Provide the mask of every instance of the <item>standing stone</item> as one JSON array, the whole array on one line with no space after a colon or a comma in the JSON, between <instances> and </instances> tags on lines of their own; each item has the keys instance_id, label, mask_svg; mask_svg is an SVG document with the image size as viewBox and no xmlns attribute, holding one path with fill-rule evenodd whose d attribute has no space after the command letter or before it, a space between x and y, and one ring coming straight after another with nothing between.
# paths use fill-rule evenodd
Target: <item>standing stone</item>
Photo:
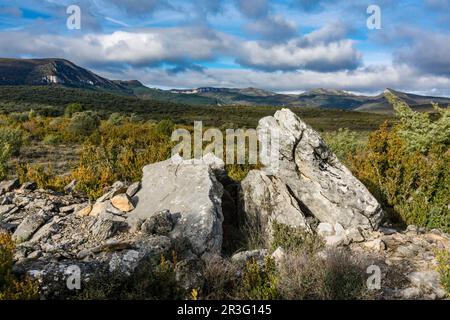
<instances>
[{"instance_id":1,"label":"standing stone","mask_svg":"<svg viewBox=\"0 0 450 320\"><path fill-rule=\"evenodd\" d=\"M380 205L363 184L351 174L349 170L338 160L318 134L291 111L286 108L276 112L274 116L264 118L259 121L258 132L279 132L280 154L278 160L271 163L266 163L264 170L271 173L284 183L303 207L307 209L322 222L326 222L334 225L338 223L346 229L357 226L367 230L377 229L383 216L383 212Z\"/></svg>"},{"instance_id":2,"label":"standing stone","mask_svg":"<svg viewBox=\"0 0 450 320\"><path fill-rule=\"evenodd\" d=\"M262 171L254 170L249 172L246 178L242 181L241 185L243 192L244 211L246 212L248 222L252 226L264 231L270 236L272 233L272 226L274 222L301 228L309 230L305 217L296 200L290 193L286 186L278 178L268 175Z\"/></svg>"},{"instance_id":3,"label":"standing stone","mask_svg":"<svg viewBox=\"0 0 450 320\"><path fill-rule=\"evenodd\" d=\"M209 166L205 163L188 161L176 161L180 158L173 158L166 161L146 166L143 170L144 174L141 189L135 196L137 203L136 208L131 214L129 219L147 219L161 211L168 210L172 213L179 215L174 228L168 235L172 238L186 238L197 255L207 252L220 252L222 244L222 224L223 220L221 202L223 187L217 180Z\"/></svg>"}]
</instances>

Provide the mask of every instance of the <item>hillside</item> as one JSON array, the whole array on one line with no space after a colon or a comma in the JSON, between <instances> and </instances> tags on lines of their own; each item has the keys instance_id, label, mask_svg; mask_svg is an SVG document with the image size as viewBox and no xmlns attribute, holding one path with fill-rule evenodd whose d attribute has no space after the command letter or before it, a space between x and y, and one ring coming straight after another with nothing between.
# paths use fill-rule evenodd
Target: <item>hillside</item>
<instances>
[{"instance_id":1,"label":"hillside","mask_svg":"<svg viewBox=\"0 0 450 320\"><path fill-rule=\"evenodd\" d=\"M170 119L178 123L184 123L192 125L193 121L202 120L205 125L235 127L256 127L258 119L271 114L279 108L267 106L256 106L250 108L246 106L205 106L199 105L193 106L185 104L154 100L149 99L145 100L130 96L117 95L102 91L85 90L74 88L65 88L61 86L0 86L0 113L25 112L32 109L45 114L62 114L68 104L77 102L82 104L87 109L96 111L105 117L112 113L117 112L128 114L135 114L144 119L153 120ZM291 108L294 112L305 119L311 125L319 130L335 130L342 127L360 131L374 130L383 122L388 119L392 119L391 115L366 114L361 112L338 110L331 110L316 108Z\"/></svg>"},{"instance_id":2,"label":"hillside","mask_svg":"<svg viewBox=\"0 0 450 320\"><path fill-rule=\"evenodd\" d=\"M86 69L80 67L67 60L63 59L8 59L0 58L0 85L62 85L67 87L71 87L91 89L99 89L122 92L126 93L126 88L114 82L104 78Z\"/></svg>"},{"instance_id":3,"label":"hillside","mask_svg":"<svg viewBox=\"0 0 450 320\"><path fill-rule=\"evenodd\" d=\"M388 89L382 94L375 96L356 95L345 91L329 89L316 89L299 94L281 94L257 88L221 88L207 87L183 90L164 90L148 87L136 80L127 81L121 80L109 80L64 59L0 59L0 86L38 86L51 87L60 86L68 88L84 89L107 92L122 96L138 98L145 100L164 102L197 106L265 106L288 107L302 107L349 110L382 113L393 113L393 109L386 99L385 93L390 92L408 103L414 110L431 111L431 102L436 102L443 105L450 105L450 98L423 96Z\"/></svg>"}]
</instances>

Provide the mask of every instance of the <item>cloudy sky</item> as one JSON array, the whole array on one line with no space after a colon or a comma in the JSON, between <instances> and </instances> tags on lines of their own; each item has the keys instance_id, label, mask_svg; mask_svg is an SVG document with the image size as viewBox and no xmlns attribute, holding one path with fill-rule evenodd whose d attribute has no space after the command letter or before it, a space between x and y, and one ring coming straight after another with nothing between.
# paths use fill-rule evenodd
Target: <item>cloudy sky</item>
<instances>
[{"instance_id":1,"label":"cloudy sky","mask_svg":"<svg viewBox=\"0 0 450 320\"><path fill-rule=\"evenodd\" d=\"M56 57L65 58L111 79L138 79L150 87L171 88L188 88L205 86L228 87L257 87L280 92L299 92L319 87L339 89L365 93L377 93L388 87L423 94L450 96L450 0L341 0L127 0L0 0L0 57ZM81 30L67 29L67 6L77 4L81 9ZM367 26L369 5L378 5L381 10L381 29L370 30Z\"/></svg>"}]
</instances>

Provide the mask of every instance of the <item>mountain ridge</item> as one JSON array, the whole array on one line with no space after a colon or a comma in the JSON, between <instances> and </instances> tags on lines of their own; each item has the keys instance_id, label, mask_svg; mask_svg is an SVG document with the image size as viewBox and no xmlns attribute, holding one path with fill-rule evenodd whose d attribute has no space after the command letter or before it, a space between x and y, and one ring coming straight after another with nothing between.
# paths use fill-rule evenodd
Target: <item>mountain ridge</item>
<instances>
[{"instance_id":1,"label":"mountain ridge","mask_svg":"<svg viewBox=\"0 0 450 320\"><path fill-rule=\"evenodd\" d=\"M228 88L202 87L182 90L178 89L165 90L147 87L138 80L110 80L100 76L65 59L56 58L34 59L22 59L0 58L0 86L59 86L93 90L100 90L122 95L133 96L143 99L154 100L193 105L210 105L217 106L228 105L261 106L304 107L351 110L369 112L394 112L385 95L386 91L392 93L406 102L414 109L426 111L431 110L432 102L446 105L450 105L450 98L425 96L403 92L388 88L382 93L374 96L360 95L342 90L323 88L317 88L298 94L284 94L253 87L243 88Z\"/></svg>"}]
</instances>

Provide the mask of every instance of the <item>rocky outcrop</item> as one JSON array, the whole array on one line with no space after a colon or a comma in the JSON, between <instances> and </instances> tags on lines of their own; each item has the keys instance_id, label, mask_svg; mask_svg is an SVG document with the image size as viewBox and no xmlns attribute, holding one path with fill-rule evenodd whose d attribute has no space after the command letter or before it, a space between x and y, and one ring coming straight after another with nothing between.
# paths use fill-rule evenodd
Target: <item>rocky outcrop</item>
<instances>
[{"instance_id":1,"label":"rocky outcrop","mask_svg":"<svg viewBox=\"0 0 450 320\"><path fill-rule=\"evenodd\" d=\"M269 176L263 171L254 170L249 172L248 176L242 183L244 210L250 223L265 231L269 234L272 226L273 222L289 225L302 228L309 230L305 215L302 211L297 201L290 193L286 185L279 179L273 176Z\"/></svg>"},{"instance_id":2,"label":"rocky outcrop","mask_svg":"<svg viewBox=\"0 0 450 320\"><path fill-rule=\"evenodd\" d=\"M223 219L221 203L223 188L216 178L211 167L206 163L195 163L174 158L166 161L146 166L143 170L142 189L135 195L136 209L130 214L130 220L141 220L152 219L156 213L166 210L170 211L177 220L173 229L169 233L169 237L173 239L186 239L190 244L194 253L200 255L206 252L220 253L222 246L222 225Z\"/></svg>"},{"instance_id":3,"label":"rocky outcrop","mask_svg":"<svg viewBox=\"0 0 450 320\"><path fill-rule=\"evenodd\" d=\"M346 230L372 231L378 228L383 216L383 212L378 202L361 182L355 178L330 150L318 134L291 111L286 108L276 112L274 116L261 119L258 128L258 132L261 138L265 138L268 132L278 138L279 148L279 157L270 159L260 173L253 173L246 178L242 184L244 207L249 209L249 214L254 216L257 210L261 216L276 216L278 220L291 221L293 226L301 225L305 219L305 215L313 216L321 222L341 226ZM273 193L280 195L280 191L286 200L281 204L273 200ZM290 206L289 210L284 210L283 206ZM262 183L264 187L255 186Z\"/></svg>"}]
</instances>

